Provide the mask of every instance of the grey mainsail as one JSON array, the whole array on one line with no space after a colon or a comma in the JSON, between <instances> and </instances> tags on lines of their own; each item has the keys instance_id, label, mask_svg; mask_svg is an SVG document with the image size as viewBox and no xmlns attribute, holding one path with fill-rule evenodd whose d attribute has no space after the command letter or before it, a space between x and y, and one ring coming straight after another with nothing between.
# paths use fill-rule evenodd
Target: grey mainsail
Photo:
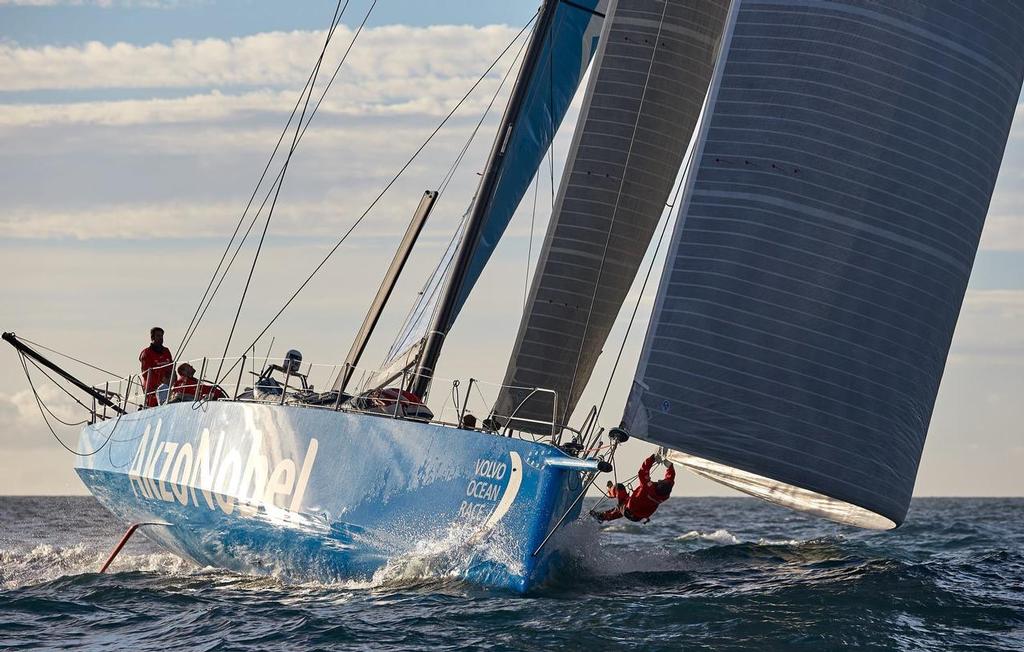
<instances>
[{"instance_id":1,"label":"grey mainsail","mask_svg":"<svg viewBox=\"0 0 1024 652\"><path fill-rule=\"evenodd\" d=\"M879 528L899 526L906 515L936 395L1024 76L1024 3L934 0L924 3L894 3L863 0L741 0L721 76L717 72L707 128L697 146L699 167L686 192L624 420L632 434L677 451L672 457L711 478L776 503L854 525Z\"/></svg>"},{"instance_id":2,"label":"grey mainsail","mask_svg":"<svg viewBox=\"0 0 1024 652\"><path fill-rule=\"evenodd\" d=\"M533 393L531 388L538 387L557 392L557 421L566 423L584 389L661 216L705 98L729 4L728 0L619 0L611 3L584 103L514 349L495 411L498 418L515 415L517 429L547 432L554 409L552 393Z\"/></svg>"}]
</instances>

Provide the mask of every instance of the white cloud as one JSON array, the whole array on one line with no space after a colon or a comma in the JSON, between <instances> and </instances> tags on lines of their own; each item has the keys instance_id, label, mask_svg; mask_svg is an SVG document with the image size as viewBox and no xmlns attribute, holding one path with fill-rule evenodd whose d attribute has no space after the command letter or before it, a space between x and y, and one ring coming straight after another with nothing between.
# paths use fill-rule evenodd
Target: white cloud
<instances>
[{"instance_id":1,"label":"white cloud","mask_svg":"<svg viewBox=\"0 0 1024 652\"><path fill-rule=\"evenodd\" d=\"M324 38L324 31L267 32L228 39L177 40L146 45L89 43L79 46L21 47L15 44L0 45L0 87L7 91L51 89L142 88L195 88L282 85L301 88ZM447 26L413 27L396 25L365 29L342 70L342 77L356 87L367 80L386 85L389 79L416 83L405 90L427 95L440 78L462 78L484 68L517 31L505 26ZM338 28L325 61L332 72L354 31L344 26Z\"/></svg>"},{"instance_id":2,"label":"white cloud","mask_svg":"<svg viewBox=\"0 0 1024 652\"><path fill-rule=\"evenodd\" d=\"M979 247L984 250L1005 251L1024 251L1024 214L1019 215L1007 214L990 214L986 220Z\"/></svg>"},{"instance_id":3,"label":"white cloud","mask_svg":"<svg viewBox=\"0 0 1024 652\"><path fill-rule=\"evenodd\" d=\"M0 128L44 127L54 125L91 125L114 126L211 122L262 114L286 117L295 103L297 93L292 90L278 91L263 89L256 91L234 94L225 94L218 90L181 97L36 104L0 104ZM469 78L418 80L427 83L425 91L417 89L413 79L387 80L357 84L342 84L324 99L318 110L321 122L324 115L367 116L398 116L407 115L438 116L446 114L472 84ZM496 87L496 82L481 84L477 91L460 109L462 115L470 115L483 110Z\"/></svg>"},{"instance_id":4,"label":"white cloud","mask_svg":"<svg viewBox=\"0 0 1024 652\"><path fill-rule=\"evenodd\" d=\"M971 290L967 292L962 307L950 353L950 362L954 364L974 364L979 362L989 365L1024 365L1024 290Z\"/></svg>"},{"instance_id":5,"label":"white cloud","mask_svg":"<svg viewBox=\"0 0 1024 652\"><path fill-rule=\"evenodd\" d=\"M38 446L45 442L40 439L41 434L50 437L33 394L29 388L9 394L0 394L0 417L4 425L0 441L5 446L24 448ZM88 414L64 393L33 370L33 380L46 407L62 420L68 423L78 423L88 418ZM47 417L58 434L70 436L67 442L73 447L76 439L76 428L65 426L48 414ZM19 372L18 377L23 378Z\"/></svg>"},{"instance_id":6,"label":"white cloud","mask_svg":"<svg viewBox=\"0 0 1024 652\"><path fill-rule=\"evenodd\" d=\"M28 209L12 210L0 217L0 238L44 239L49 238L98 239L150 239L157 233L161 239L182 238L221 237L227 238L244 204L236 201L212 202L165 202L114 204L66 210ZM279 234L336 237L344 227L353 222L369 202L364 196L352 197L342 206L328 198L321 201L282 201L274 211L272 230ZM372 236L385 237L400 233L406 216L392 205L372 214ZM262 216L256 227L257 234L263 222ZM364 235L365 231L354 234L354 238Z\"/></svg>"}]
</instances>

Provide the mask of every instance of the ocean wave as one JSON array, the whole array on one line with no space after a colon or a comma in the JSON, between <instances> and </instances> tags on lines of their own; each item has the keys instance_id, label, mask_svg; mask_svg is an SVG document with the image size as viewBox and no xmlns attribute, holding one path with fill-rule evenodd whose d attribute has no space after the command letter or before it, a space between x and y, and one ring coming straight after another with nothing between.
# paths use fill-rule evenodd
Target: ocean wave
<instances>
[{"instance_id":1,"label":"ocean wave","mask_svg":"<svg viewBox=\"0 0 1024 652\"><path fill-rule=\"evenodd\" d=\"M97 573L109 554L108 550L101 550L83 543L61 546L50 544L39 544L31 548L0 549L0 587L6 590L50 582L66 577ZM143 554L130 554L123 551L108 569L108 573L137 571L179 575L195 571L198 567L176 555L166 552Z\"/></svg>"},{"instance_id":2,"label":"ocean wave","mask_svg":"<svg viewBox=\"0 0 1024 652\"><path fill-rule=\"evenodd\" d=\"M679 541L690 541L697 540L729 545L730 544L737 544L741 542L738 538L727 530L723 529L719 529L712 532L701 532L694 530L675 537Z\"/></svg>"}]
</instances>

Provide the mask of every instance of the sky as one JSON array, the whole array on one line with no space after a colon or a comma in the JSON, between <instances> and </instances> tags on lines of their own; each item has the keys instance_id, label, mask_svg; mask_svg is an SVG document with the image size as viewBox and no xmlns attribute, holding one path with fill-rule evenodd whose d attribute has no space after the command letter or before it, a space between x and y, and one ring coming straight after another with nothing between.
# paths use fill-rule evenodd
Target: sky
<instances>
[{"instance_id":1,"label":"sky","mask_svg":"<svg viewBox=\"0 0 1024 652\"><path fill-rule=\"evenodd\" d=\"M0 327L124 375L134 371L150 326L161 324L174 351L264 166L323 42L335 3L327 1L193 0L0 0L0 295ZM379 0L340 74L292 159L229 354L238 356L443 117L534 13L535 0ZM935 409L916 487L916 495L1024 496L1024 108L1020 103ZM514 47L255 347L260 356L298 348L324 378L345 355L423 189L437 188L513 61ZM550 213L552 185L546 173L536 182L537 210L529 194L451 333L437 376L500 382L518 329L525 287ZM13 350L3 349L9 372L0 376L0 494L80 494L86 491L72 471L72 460L44 425ZM434 266L469 202L493 134L495 116L492 110L435 209L363 360L367 367L378 365L424 280ZM221 356L253 252L246 248L183 357ZM642 305L610 395L601 425L617 423L638 354L652 298L635 287L625 305ZM325 60L332 70L370 6L370 0L351 0ZM611 355L605 354L581 403L582 411L598 401L610 374ZM578 98L553 147L552 165L557 179L579 104ZM683 495L731 495L729 490L688 475L679 485ZM40 391L66 421L80 418L55 388L42 381ZM619 460L623 468L634 467L651 448L633 441ZM482 382L470 406L483 413L496 388ZM625 333L625 319L613 329L606 352L616 351ZM447 393L435 389L431 407L450 410ZM55 433L73 447L77 429L58 425ZM91 382L104 382L103 374L71 365Z\"/></svg>"}]
</instances>

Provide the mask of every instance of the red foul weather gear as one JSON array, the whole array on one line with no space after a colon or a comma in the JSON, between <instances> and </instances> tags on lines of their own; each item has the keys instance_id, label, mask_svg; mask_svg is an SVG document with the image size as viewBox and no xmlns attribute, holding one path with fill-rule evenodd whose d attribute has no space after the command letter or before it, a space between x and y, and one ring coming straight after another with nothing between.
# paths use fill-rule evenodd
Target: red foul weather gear
<instances>
[{"instance_id":1,"label":"red foul weather gear","mask_svg":"<svg viewBox=\"0 0 1024 652\"><path fill-rule=\"evenodd\" d=\"M599 521L609 521L624 517L633 522L646 520L656 511L659 506L669 498L669 494L659 495L656 490L657 484L650 479L650 471L657 458L652 455L644 461L639 470L638 477L639 484L627 498L624 486L620 484L608 490L608 496L617 499L618 503L616 507L594 515ZM675 471L673 466L669 464L664 476L664 482L668 482L670 494L675 478Z\"/></svg>"},{"instance_id":2,"label":"red foul weather gear","mask_svg":"<svg viewBox=\"0 0 1024 652\"><path fill-rule=\"evenodd\" d=\"M621 482L607 489L607 496L610 498L614 498L620 506L625 504L628 499L629 495L625 487Z\"/></svg>"},{"instance_id":3,"label":"red foul weather gear","mask_svg":"<svg viewBox=\"0 0 1024 652\"><path fill-rule=\"evenodd\" d=\"M669 498L669 494L659 495L656 490L657 483L651 481L650 471L657 457L652 455L643 462L638 473L639 485L631 494L623 510L623 514L631 520L637 521L647 519L656 511L659 506ZM670 464L665 472L664 481L668 483L670 492L674 484L675 474L674 467Z\"/></svg>"},{"instance_id":4,"label":"red foul weather gear","mask_svg":"<svg viewBox=\"0 0 1024 652\"><path fill-rule=\"evenodd\" d=\"M601 521L607 521L614 520L623 516L622 510L628 500L629 495L625 487L621 482L607 489L607 497L616 499L617 505L610 509L600 513L594 513L594 516Z\"/></svg>"},{"instance_id":5,"label":"red foul weather gear","mask_svg":"<svg viewBox=\"0 0 1024 652\"><path fill-rule=\"evenodd\" d=\"M172 400L201 400L207 398L214 400L219 400L227 397L225 393L220 387L200 382L196 379L179 376L175 381L171 390Z\"/></svg>"},{"instance_id":6,"label":"red foul weather gear","mask_svg":"<svg viewBox=\"0 0 1024 652\"><path fill-rule=\"evenodd\" d=\"M145 407L154 407L158 405L156 390L161 384L171 382L171 368L173 364L173 356L167 347L155 348L153 344L144 348L139 355L139 360L141 364L141 372L142 384L145 395Z\"/></svg>"}]
</instances>

